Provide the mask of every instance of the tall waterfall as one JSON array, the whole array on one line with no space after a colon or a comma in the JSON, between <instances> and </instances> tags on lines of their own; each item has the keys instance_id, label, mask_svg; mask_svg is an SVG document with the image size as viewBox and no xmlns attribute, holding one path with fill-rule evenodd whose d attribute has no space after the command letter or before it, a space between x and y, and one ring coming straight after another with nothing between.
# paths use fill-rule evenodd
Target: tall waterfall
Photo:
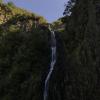
<instances>
[{"instance_id":1,"label":"tall waterfall","mask_svg":"<svg viewBox=\"0 0 100 100\"><path fill-rule=\"evenodd\" d=\"M49 25L49 29L51 33L51 55L52 57L51 58L50 69L48 74L45 80L44 94L44 100L47 100L48 96L48 93L49 81L54 68L56 61L56 43L55 32L51 30L51 27Z\"/></svg>"}]
</instances>

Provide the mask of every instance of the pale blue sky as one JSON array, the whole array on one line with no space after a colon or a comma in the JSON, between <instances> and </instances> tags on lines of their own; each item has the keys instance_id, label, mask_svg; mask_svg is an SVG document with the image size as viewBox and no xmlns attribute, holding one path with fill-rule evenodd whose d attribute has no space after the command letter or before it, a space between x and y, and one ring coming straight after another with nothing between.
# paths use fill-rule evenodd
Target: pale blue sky
<instances>
[{"instance_id":1,"label":"pale blue sky","mask_svg":"<svg viewBox=\"0 0 100 100\"><path fill-rule=\"evenodd\" d=\"M7 2L8 1L13 1L14 2L16 6L23 8L36 13L40 15L45 17L48 21L48 22L52 22L56 20L60 17L63 16L63 12L65 8L64 6L65 2L66 4L68 0L3 0Z\"/></svg>"}]
</instances>

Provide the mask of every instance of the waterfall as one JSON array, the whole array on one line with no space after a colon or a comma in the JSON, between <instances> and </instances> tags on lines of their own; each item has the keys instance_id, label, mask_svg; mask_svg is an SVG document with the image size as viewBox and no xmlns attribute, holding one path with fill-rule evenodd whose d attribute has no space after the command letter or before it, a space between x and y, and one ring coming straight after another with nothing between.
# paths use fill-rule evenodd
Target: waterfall
<instances>
[{"instance_id":1,"label":"waterfall","mask_svg":"<svg viewBox=\"0 0 100 100\"><path fill-rule=\"evenodd\" d=\"M44 94L44 100L47 100L48 94L49 81L54 68L56 61L56 43L55 32L51 30L51 28L49 24L49 29L51 33L51 56L50 69L48 74L45 80Z\"/></svg>"}]
</instances>

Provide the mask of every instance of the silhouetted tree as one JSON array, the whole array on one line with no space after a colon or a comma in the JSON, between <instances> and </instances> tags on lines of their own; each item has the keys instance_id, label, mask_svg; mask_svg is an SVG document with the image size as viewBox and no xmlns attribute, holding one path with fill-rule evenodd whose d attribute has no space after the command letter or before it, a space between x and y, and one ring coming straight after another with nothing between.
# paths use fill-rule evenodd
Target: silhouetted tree
<instances>
[{"instance_id":1,"label":"silhouetted tree","mask_svg":"<svg viewBox=\"0 0 100 100\"><path fill-rule=\"evenodd\" d=\"M6 4L11 7L15 7L15 4L11 1L10 1Z\"/></svg>"},{"instance_id":2,"label":"silhouetted tree","mask_svg":"<svg viewBox=\"0 0 100 100\"><path fill-rule=\"evenodd\" d=\"M77 0L69 0L67 4L65 4L65 8L66 6L64 13L62 14L67 15L69 16L70 15L72 11L71 10L75 4L75 1Z\"/></svg>"}]
</instances>

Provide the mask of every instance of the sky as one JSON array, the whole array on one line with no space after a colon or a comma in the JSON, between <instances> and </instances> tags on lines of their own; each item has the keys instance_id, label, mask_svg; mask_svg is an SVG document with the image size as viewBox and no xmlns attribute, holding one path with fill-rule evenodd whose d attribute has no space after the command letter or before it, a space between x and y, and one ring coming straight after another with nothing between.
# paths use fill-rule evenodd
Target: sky
<instances>
[{"instance_id":1,"label":"sky","mask_svg":"<svg viewBox=\"0 0 100 100\"><path fill-rule=\"evenodd\" d=\"M12 1L13 1L16 6L19 7L23 8L30 11L42 16L49 22L51 22L55 21L61 17L63 16L64 9L65 9L64 5L66 4L68 0L4 0L5 2Z\"/></svg>"}]
</instances>

